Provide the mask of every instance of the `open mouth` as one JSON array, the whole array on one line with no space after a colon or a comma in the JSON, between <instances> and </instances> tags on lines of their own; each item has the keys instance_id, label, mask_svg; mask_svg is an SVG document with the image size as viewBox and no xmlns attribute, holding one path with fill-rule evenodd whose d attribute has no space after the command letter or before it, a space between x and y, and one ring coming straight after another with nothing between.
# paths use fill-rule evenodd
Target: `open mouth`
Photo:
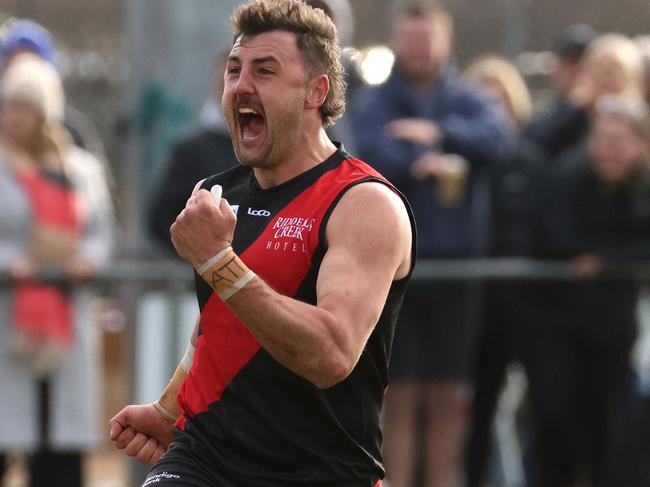
<instances>
[{"instance_id":1,"label":"open mouth","mask_svg":"<svg viewBox=\"0 0 650 487\"><path fill-rule=\"evenodd\" d=\"M238 120L242 140L254 140L263 132L265 125L265 118L259 111L251 107L245 106L240 106L237 112Z\"/></svg>"}]
</instances>

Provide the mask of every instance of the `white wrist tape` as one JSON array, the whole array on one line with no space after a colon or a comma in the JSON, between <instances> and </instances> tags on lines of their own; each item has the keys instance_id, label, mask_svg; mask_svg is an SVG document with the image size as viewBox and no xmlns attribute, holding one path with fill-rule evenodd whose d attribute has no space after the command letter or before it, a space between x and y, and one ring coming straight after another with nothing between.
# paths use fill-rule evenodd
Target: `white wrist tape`
<instances>
[{"instance_id":1,"label":"white wrist tape","mask_svg":"<svg viewBox=\"0 0 650 487\"><path fill-rule=\"evenodd\" d=\"M176 421L178 417L178 414L175 414L162 405L159 400L155 400L152 404L155 409L164 417L168 420L172 422Z\"/></svg>"},{"instance_id":2,"label":"white wrist tape","mask_svg":"<svg viewBox=\"0 0 650 487\"><path fill-rule=\"evenodd\" d=\"M220 298L225 301L231 297L239 291L257 275L252 271L248 270L246 274L240 279L231 287L223 292L219 293Z\"/></svg>"},{"instance_id":3,"label":"white wrist tape","mask_svg":"<svg viewBox=\"0 0 650 487\"><path fill-rule=\"evenodd\" d=\"M197 269L197 274L202 275L211 267L220 261L231 249L233 248L229 246L224 249L217 254Z\"/></svg>"}]
</instances>

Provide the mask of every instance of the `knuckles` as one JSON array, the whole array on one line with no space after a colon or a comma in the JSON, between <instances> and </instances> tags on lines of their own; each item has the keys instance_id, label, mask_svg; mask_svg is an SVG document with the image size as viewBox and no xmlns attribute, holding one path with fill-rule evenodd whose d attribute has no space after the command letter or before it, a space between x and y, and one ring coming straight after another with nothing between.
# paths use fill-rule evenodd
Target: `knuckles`
<instances>
[{"instance_id":1,"label":"knuckles","mask_svg":"<svg viewBox=\"0 0 650 487\"><path fill-rule=\"evenodd\" d=\"M147 439L145 435L141 433L137 433L133 439L129 443L126 448L127 455L132 456L136 456L140 451L144 445L146 443Z\"/></svg>"},{"instance_id":2,"label":"knuckles","mask_svg":"<svg viewBox=\"0 0 650 487\"><path fill-rule=\"evenodd\" d=\"M126 427L118 436L115 441L116 447L119 449L123 449L128 446L129 443L135 438L136 434L135 430L130 427Z\"/></svg>"}]
</instances>

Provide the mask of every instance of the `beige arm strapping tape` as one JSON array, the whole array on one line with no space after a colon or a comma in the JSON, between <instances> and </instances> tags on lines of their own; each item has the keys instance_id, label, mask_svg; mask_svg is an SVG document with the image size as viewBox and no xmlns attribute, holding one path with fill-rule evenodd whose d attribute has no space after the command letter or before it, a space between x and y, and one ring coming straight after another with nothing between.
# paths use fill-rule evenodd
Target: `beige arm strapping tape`
<instances>
[{"instance_id":1,"label":"beige arm strapping tape","mask_svg":"<svg viewBox=\"0 0 650 487\"><path fill-rule=\"evenodd\" d=\"M188 373L192 365L195 351L195 347L190 340L190 342L180 363L180 365L186 374Z\"/></svg>"},{"instance_id":2,"label":"beige arm strapping tape","mask_svg":"<svg viewBox=\"0 0 650 487\"><path fill-rule=\"evenodd\" d=\"M153 403L153 406L166 418L171 421L175 421L180 415L180 410L177 401L177 394L179 389L187 374L180 364L159 399Z\"/></svg>"},{"instance_id":3,"label":"beige arm strapping tape","mask_svg":"<svg viewBox=\"0 0 650 487\"><path fill-rule=\"evenodd\" d=\"M171 421L175 421L180 414L176 397L181 384L189 372L192 365L195 351L195 345L190 341L183 357L174 375L166 387L161 396L153 405L159 413Z\"/></svg>"},{"instance_id":4,"label":"beige arm strapping tape","mask_svg":"<svg viewBox=\"0 0 650 487\"><path fill-rule=\"evenodd\" d=\"M202 277L224 301L230 298L247 284L255 277L255 273L248 268L231 247L227 247L199 268L202 272L199 273Z\"/></svg>"}]
</instances>

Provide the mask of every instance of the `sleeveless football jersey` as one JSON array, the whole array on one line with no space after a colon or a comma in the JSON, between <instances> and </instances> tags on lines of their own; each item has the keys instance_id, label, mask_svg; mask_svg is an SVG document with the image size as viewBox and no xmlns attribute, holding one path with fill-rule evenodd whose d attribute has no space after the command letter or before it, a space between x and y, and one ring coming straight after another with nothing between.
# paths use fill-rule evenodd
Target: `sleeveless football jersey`
<instances>
[{"instance_id":1,"label":"sleeveless football jersey","mask_svg":"<svg viewBox=\"0 0 650 487\"><path fill-rule=\"evenodd\" d=\"M356 366L347 378L329 389L322 390L284 367L270 356L229 308L197 274L196 279L197 295L201 312L199 337L193 364L179 392L178 400L183 414L177 423L176 439L207 467L238 486L302 486L371 487L385 475L380 452L381 436L379 422L384 392L387 386L387 369L396 318L410 273L408 277L393 283L382 314ZM329 216L339 200L350 187L368 181L379 181L397 191L381 176L366 164L349 156L340 149L323 163L276 187L261 190L250 168L240 166L204 181L204 189L220 183L226 198L238 215L232 247L248 267L279 293L316 305L316 279L326 250L325 231ZM415 228L408 204L404 201L410 215L413 232Z\"/></svg>"}]
</instances>

